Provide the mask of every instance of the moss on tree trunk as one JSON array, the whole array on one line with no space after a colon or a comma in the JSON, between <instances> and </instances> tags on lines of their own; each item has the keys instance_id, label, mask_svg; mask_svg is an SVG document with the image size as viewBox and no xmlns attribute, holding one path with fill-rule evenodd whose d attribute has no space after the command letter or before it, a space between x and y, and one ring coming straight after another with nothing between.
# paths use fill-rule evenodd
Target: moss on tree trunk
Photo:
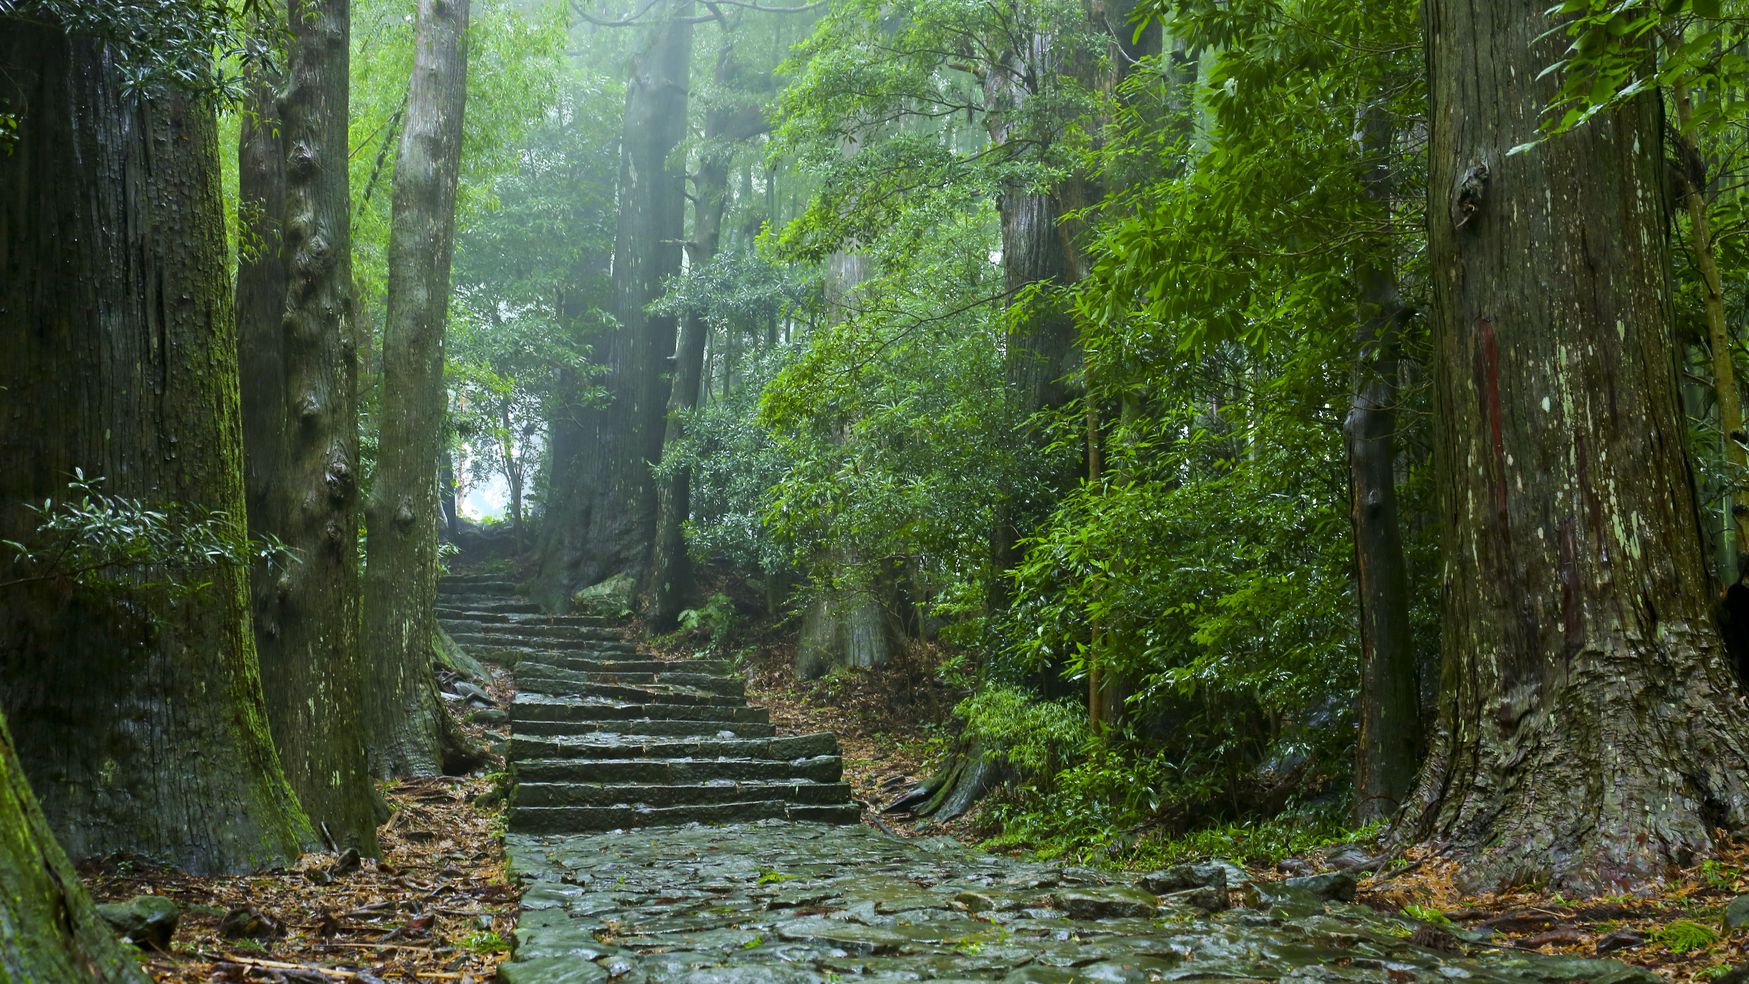
<instances>
[{"instance_id":1,"label":"moss on tree trunk","mask_svg":"<svg viewBox=\"0 0 1749 984\"><path fill-rule=\"evenodd\" d=\"M1507 151L1534 136L1558 79L1538 73L1561 57L1565 41L1540 0L1435 0L1427 7L1432 97L1430 225L1437 319L1440 487L1446 564L1441 708L1433 750L1403 817L1404 829L1464 861L1477 885L1545 882L1564 891L1599 892L1640 886L1712 849L1714 828L1741 829L1749 817L1744 709L1713 622L1667 307L1666 207L1660 107L1653 93L1523 154Z\"/></svg>"},{"instance_id":2,"label":"moss on tree trunk","mask_svg":"<svg viewBox=\"0 0 1749 984\"><path fill-rule=\"evenodd\" d=\"M0 110L19 114L18 145L0 157L0 323L8 343L0 380L0 538L28 541L38 519L24 504L62 494L75 469L102 478L110 494L224 512L240 528L243 502L236 339L227 274L213 107L171 88L123 95L115 66L99 44L0 19L0 62L8 67ZM286 781L269 735L248 611L244 569L220 562L192 596L167 595L144 586L163 572L141 570L138 587L97 591L63 579L8 589L0 613L0 691L20 759L52 827L75 859L124 850L198 871L234 871L270 866L296 856L311 829Z\"/></svg>"}]
</instances>

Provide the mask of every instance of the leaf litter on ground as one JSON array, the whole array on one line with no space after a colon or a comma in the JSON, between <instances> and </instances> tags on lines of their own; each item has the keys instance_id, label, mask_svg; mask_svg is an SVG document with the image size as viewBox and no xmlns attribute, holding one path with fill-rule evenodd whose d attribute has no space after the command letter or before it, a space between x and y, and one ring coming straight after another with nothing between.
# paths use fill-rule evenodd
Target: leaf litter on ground
<instances>
[{"instance_id":1,"label":"leaf litter on ground","mask_svg":"<svg viewBox=\"0 0 1749 984\"><path fill-rule=\"evenodd\" d=\"M520 893L507 876L502 840L504 820L499 775L407 779L384 789L393 814L379 830L380 859L312 852L286 868L235 877L200 877L124 857L86 864L80 873L99 901L123 901L141 894L163 895L178 902L184 911L168 952L143 953L145 970L160 984L290 981L305 984L326 982L421 981L488 982L508 956Z\"/></svg>"}]
</instances>

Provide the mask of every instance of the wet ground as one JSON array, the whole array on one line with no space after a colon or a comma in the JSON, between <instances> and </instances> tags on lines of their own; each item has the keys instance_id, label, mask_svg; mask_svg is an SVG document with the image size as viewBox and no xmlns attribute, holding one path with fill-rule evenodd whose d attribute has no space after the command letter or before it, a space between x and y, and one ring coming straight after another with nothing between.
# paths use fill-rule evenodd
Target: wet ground
<instances>
[{"instance_id":1,"label":"wet ground","mask_svg":"<svg viewBox=\"0 0 1749 984\"><path fill-rule=\"evenodd\" d=\"M508 844L512 873L526 886L515 957L500 973L507 984L575 984L606 980L671 984L878 981L1130 982L1157 981L1361 981L1403 984L1420 981L1619 984L1657 979L1615 962L1548 957L1454 938L1443 932L1340 900L1340 884L1260 891L1235 870L1200 866L1128 881L1097 872L1018 861L972 851L954 840L900 840L867 827L766 821L731 825L641 829L575 836L511 835Z\"/></svg>"}]
</instances>

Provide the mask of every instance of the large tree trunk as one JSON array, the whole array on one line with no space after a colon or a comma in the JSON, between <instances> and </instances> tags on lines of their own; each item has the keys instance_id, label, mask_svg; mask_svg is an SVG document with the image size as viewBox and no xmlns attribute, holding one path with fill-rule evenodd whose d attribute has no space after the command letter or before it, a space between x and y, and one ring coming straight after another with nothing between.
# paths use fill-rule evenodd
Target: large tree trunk
<instances>
[{"instance_id":1,"label":"large tree trunk","mask_svg":"<svg viewBox=\"0 0 1749 984\"><path fill-rule=\"evenodd\" d=\"M1393 272L1382 252L1367 260L1360 271L1355 382L1344 430L1349 466L1350 509L1354 540L1354 574L1359 608L1360 666L1359 733L1355 769L1354 813L1358 821L1369 822L1393 816L1413 786L1423 744L1418 693L1417 664L1410 632L1410 586L1399 521L1395 443L1400 395L1400 334L1408 318ZM1376 103L1364 110L1362 124L1362 181L1381 227L1390 217L1392 199L1390 156L1395 124L1385 104Z\"/></svg>"},{"instance_id":2,"label":"large tree trunk","mask_svg":"<svg viewBox=\"0 0 1749 984\"><path fill-rule=\"evenodd\" d=\"M0 829L7 833L0 841L0 980L41 984L144 984L148 981L133 957L124 953L110 925L101 919L64 852L54 838L18 762L5 721L0 718Z\"/></svg>"},{"instance_id":3,"label":"large tree trunk","mask_svg":"<svg viewBox=\"0 0 1749 984\"><path fill-rule=\"evenodd\" d=\"M413 75L395 172L383 362L381 429L375 487L366 512L368 563L365 579L365 646L370 655L369 749L373 771L380 776L432 774L441 768L439 716L445 713L433 688L439 502L436 466L441 453L445 414L444 347L466 85L467 0L419 0Z\"/></svg>"},{"instance_id":4,"label":"large tree trunk","mask_svg":"<svg viewBox=\"0 0 1749 984\"><path fill-rule=\"evenodd\" d=\"M652 466L660 458L669 395L668 361L675 352L676 319L648 313L647 306L660 296L665 281L680 272L685 200L685 167L669 159L685 135L694 0L663 0L664 11L635 62L628 85L618 190L619 209L612 274L617 325L598 347L608 398L605 406L584 408L559 420L570 434L554 433L553 450L570 458L554 461L555 486L546 521L537 581L549 604L576 589L623 572L641 580L656 534L656 490Z\"/></svg>"},{"instance_id":5,"label":"large tree trunk","mask_svg":"<svg viewBox=\"0 0 1749 984\"><path fill-rule=\"evenodd\" d=\"M70 39L51 29L0 20L0 111L19 115L18 144L0 158L0 330L7 341L0 384L0 538L27 542L39 519L24 504L62 495L75 469L103 479L105 491L161 507L174 504L226 512L241 533L243 504L236 342L227 272L213 109L178 90L123 96L116 67L96 42ZM76 858L127 851L201 872L242 871L294 858L311 834L269 736L247 605L246 570L218 563L192 596L164 595L145 583L167 576L154 568L140 572L137 587L101 591L62 580L7 588L0 620L0 692L23 766L62 845Z\"/></svg>"},{"instance_id":6,"label":"large tree trunk","mask_svg":"<svg viewBox=\"0 0 1749 984\"><path fill-rule=\"evenodd\" d=\"M710 264L720 248L733 153L727 144L747 138L766 129L761 111L720 104L709 109L698 171L693 180L694 224L688 259L693 268ZM693 587L693 574L682 531L690 510L690 470L681 467L659 483L656 526L648 582L651 622L660 629L671 629ZM697 407L704 373L704 355L710 327L701 312L689 312L682 323L676 350L662 443L664 452L684 435L684 414ZM713 75L719 94L728 90L738 79L732 41L725 37Z\"/></svg>"},{"instance_id":7,"label":"large tree trunk","mask_svg":"<svg viewBox=\"0 0 1749 984\"><path fill-rule=\"evenodd\" d=\"M348 6L346 0L294 0L286 10L290 40L286 86L279 98L276 141L271 116L245 129L240 154L240 215L261 227L261 253L240 258L237 314L250 374L244 405L251 527L278 537L297 554L294 562L256 568L253 595L262 677L275 739L290 779L311 816L339 843L374 850L378 803L366 765L362 725L362 670L358 642L356 374L351 302L349 191L347 186ZM258 104L268 109L266 82L258 79ZM275 144L284 149L282 165L270 160Z\"/></svg>"},{"instance_id":8,"label":"large tree trunk","mask_svg":"<svg viewBox=\"0 0 1749 984\"><path fill-rule=\"evenodd\" d=\"M1403 817L1406 830L1463 861L1473 884L1547 883L1564 891L1601 892L1642 886L1713 848L1713 828L1741 829L1749 817L1744 710L1714 626L1677 386L1667 301L1666 210L1660 107L1654 92L1522 154L1508 149L1534 136L1558 80L1537 74L1563 56L1564 41L1540 0L1434 0L1427 6L1432 100L1430 235L1438 318L1439 474L1446 560L1442 692L1436 745Z\"/></svg>"}]
</instances>

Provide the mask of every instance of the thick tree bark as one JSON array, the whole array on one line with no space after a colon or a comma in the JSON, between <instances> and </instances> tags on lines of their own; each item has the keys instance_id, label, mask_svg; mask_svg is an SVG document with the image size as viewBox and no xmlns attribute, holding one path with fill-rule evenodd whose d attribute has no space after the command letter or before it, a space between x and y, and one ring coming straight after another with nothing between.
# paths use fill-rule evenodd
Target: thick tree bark
<instances>
[{"instance_id":1,"label":"thick tree bark","mask_svg":"<svg viewBox=\"0 0 1749 984\"><path fill-rule=\"evenodd\" d=\"M111 927L97 915L94 905L52 832L23 774L4 721L0 718L0 831L7 833L0 841L0 980L46 984L146 984L147 980L133 957L125 954Z\"/></svg>"},{"instance_id":2,"label":"thick tree bark","mask_svg":"<svg viewBox=\"0 0 1749 984\"><path fill-rule=\"evenodd\" d=\"M670 387L667 367L676 343L676 319L650 314L646 307L660 295L665 281L680 272L685 200L685 168L669 159L685 134L694 0L663 0L664 11L634 64L628 85L618 192L619 210L612 275L616 326L595 350L605 370L606 406L581 408L555 422L553 495L547 513L537 581L549 604L579 588L623 572L641 581L655 537L657 496L652 466L660 458Z\"/></svg>"},{"instance_id":3,"label":"thick tree bark","mask_svg":"<svg viewBox=\"0 0 1749 984\"><path fill-rule=\"evenodd\" d=\"M28 541L38 519L24 505L62 494L75 469L103 479L105 491L160 506L175 504L227 512L241 534L243 503L236 341L227 272L213 108L173 89L123 96L116 67L98 44L0 19L0 111L19 114L18 144L0 159L0 330L8 342L0 382L0 538ZM0 616L0 695L26 773L67 852L78 859L122 850L202 872L249 870L290 860L312 836L270 741L249 617L245 569L219 563L192 596L168 597L143 585L163 572L142 571L138 589L97 590L62 581L7 588Z\"/></svg>"},{"instance_id":4,"label":"thick tree bark","mask_svg":"<svg viewBox=\"0 0 1749 984\"><path fill-rule=\"evenodd\" d=\"M240 150L240 215L258 226L262 252L239 259L237 315L250 372L243 405L251 529L279 537L296 554L295 562L256 568L253 589L256 635L273 733L287 772L307 810L338 844L374 851L378 803L366 762L362 725L363 675L358 644L356 365L351 311L350 202L347 180L348 4L345 0L293 0L286 9L290 48L284 89L277 101L278 116L247 125ZM258 107L269 113L268 80L256 80ZM276 144L284 154L278 165L271 159Z\"/></svg>"},{"instance_id":5,"label":"thick tree bark","mask_svg":"<svg viewBox=\"0 0 1749 984\"><path fill-rule=\"evenodd\" d=\"M1358 272L1359 299L1355 384L1344 429L1348 459L1356 592L1359 604L1360 670L1359 720L1353 812L1362 823L1392 817L1413 786L1423 744L1418 693L1417 664L1410 634L1410 587L1398 513L1395 443L1400 395L1400 334L1408 315L1401 300L1394 273L1381 256L1369 259ZM1381 225L1388 220L1393 200L1389 156L1395 124L1383 103L1366 108L1362 122L1362 181Z\"/></svg>"},{"instance_id":6,"label":"thick tree bark","mask_svg":"<svg viewBox=\"0 0 1749 984\"><path fill-rule=\"evenodd\" d=\"M1522 154L1507 151L1534 136L1558 79L1537 74L1562 56L1565 42L1539 0L1434 0L1426 7L1432 95L1430 237L1437 309L1440 482L1446 565L1441 709L1434 749L1403 815L1404 832L1438 845L1465 864L1473 884L1547 883L1564 891L1599 892L1641 887L1713 848L1713 828L1742 829L1749 816L1744 709L1713 623L1667 312L1666 209L1659 102L1652 93Z\"/></svg>"},{"instance_id":7,"label":"thick tree bark","mask_svg":"<svg viewBox=\"0 0 1749 984\"><path fill-rule=\"evenodd\" d=\"M413 74L395 173L383 356L382 418L375 484L367 510L368 564L365 579L365 650L371 654L367 723L372 770L379 776L432 774L441 767L439 717L445 713L433 687L439 507L437 465L441 453L447 397L443 379L444 347L466 87L468 0L419 0Z\"/></svg>"}]
</instances>

